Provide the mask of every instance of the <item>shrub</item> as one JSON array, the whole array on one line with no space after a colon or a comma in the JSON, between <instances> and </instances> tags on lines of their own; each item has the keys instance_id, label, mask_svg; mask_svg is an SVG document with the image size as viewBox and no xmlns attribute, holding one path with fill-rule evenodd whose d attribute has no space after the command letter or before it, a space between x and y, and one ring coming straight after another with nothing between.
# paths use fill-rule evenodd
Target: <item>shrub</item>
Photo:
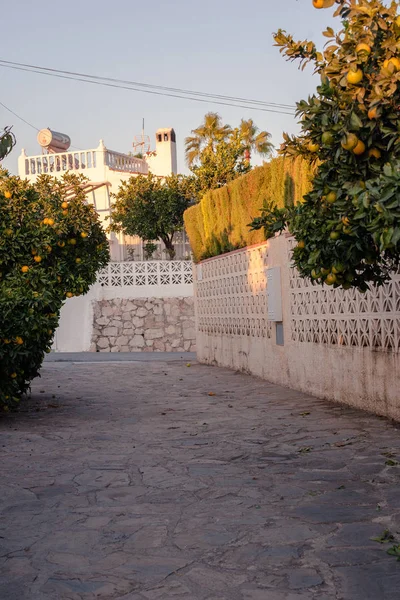
<instances>
[{"instance_id":1,"label":"shrub","mask_svg":"<svg viewBox=\"0 0 400 600\"><path fill-rule=\"evenodd\" d=\"M66 298L86 293L95 280L97 270L107 264L109 258L108 243L94 208L86 203L85 194L80 187L84 178L66 174L61 181L43 175L35 185L8 175L3 169L0 173L0 405L6 410L15 405L29 386L32 379L37 376L46 351L50 351L54 332L58 324L61 307Z\"/></svg>"},{"instance_id":2,"label":"shrub","mask_svg":"<svg viewBox=\"0 0 400 600\"><path fill-rule=\"evenodd\" d=\"M276 158L260 167L255 168L245 175L218 189L207 192L198 204L189 208L184 214L185 227L190 241L195 262L242 247L263 241L265 235L260 231L249 230L248 223L258 215L262 207L268 205L273 201L280 207L292 206L302 201L303 196L310 190L313 170L307 161L300 158L293 159Z\"/></svg>"}]
</instances>

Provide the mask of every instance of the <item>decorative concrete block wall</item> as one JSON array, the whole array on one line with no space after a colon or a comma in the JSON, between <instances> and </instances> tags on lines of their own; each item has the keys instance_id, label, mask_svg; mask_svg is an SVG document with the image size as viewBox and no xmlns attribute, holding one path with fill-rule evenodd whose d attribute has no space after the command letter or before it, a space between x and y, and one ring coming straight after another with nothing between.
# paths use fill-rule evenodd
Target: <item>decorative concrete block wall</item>
<instances>
[{"instance_id":1,"label":"decorative concrete block wall","mask_svg":"<svg viewBox=\"0 0 400 600\"><path fill-rule=\"evenodd\" d=\"M292 249L295 242L290 236L282 235L265 243L206 260L198 265L195 287L197 322L197 356L201 362L244 370L276 383L383 415L400 421L399 375L400 371L400 273L395 273L387 284L363 294L354 289L345 291L315 284L301 278L292 264ZM274 322L274 302L278 296L282 301L282 322ZM279 288L271 282L269 269L280 267L281 280Z\"/></svg>"},{"instance_id":2,"label":"decorative concrete block wall","mask_svg":"<svg viewBox=\"0 0 400 600\"><path fill-rule=\"evenodd\" d=\"M195 328L194 305L193 297L178 297L156 298L119 299L106 299L93 301L93 326L91 351L106 352L172 352L195 351Z\"/></svg>"}]
</instances>

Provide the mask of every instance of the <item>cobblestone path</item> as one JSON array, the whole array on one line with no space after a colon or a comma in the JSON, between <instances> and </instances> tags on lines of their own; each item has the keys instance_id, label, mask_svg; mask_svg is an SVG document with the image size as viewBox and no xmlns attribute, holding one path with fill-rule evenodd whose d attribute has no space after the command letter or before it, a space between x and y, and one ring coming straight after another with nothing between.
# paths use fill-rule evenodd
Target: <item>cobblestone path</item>
<instances>
[{"instance_id":1,"label":"cobblestone path","mask_svg":"<svg viewBox=\"0 0 400 600\"><path fill-rule=\"evenodd\" d=\"M39 380L34 382L32 399L24 403L20 413L0 418L1 461L0 600L400 600L400 562L386 553L396 542L380 543L371 540L387 530L400 542L400 449L400 426L354 410L343 408L236 372L179 361L154 362L84 363L47 363Z\"/></svg>"}]
</instances>

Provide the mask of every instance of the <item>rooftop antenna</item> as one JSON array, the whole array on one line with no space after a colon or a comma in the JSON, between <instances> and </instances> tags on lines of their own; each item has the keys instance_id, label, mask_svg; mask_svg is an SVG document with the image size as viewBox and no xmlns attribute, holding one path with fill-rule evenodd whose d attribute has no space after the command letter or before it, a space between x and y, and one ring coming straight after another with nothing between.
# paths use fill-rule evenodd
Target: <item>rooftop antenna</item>
<instances>
[{"instance_id":1,"label":"rooftop antenna","mask_svg":"<svg viewBox=\"0 0 400 600\"><path fill-rule=\"evenodd\" d=\"M134 150L134 154L140 154L144 157L146 153L150 152L150 145L151 145L149 136L145 135L145 130L144 117L142 120L142 130L141 135L134 136L133 146Z\"/></svg>"}]
</instances>

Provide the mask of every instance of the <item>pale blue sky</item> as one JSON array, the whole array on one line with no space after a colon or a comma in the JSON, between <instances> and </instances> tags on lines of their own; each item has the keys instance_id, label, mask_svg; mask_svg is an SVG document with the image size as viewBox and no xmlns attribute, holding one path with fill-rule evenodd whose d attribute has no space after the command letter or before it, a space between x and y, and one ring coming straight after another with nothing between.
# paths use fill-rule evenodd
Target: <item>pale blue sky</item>
<instances>
[{"instance_id":1,"label":"pale blue sky","mask_svg":"<svg viewBox=\"0 0 400 600\"><path fill-rule=\"evenodd\" d=\"M149 83L290 104L312 92L317 83L309 68L301 74L294 63L286 63L274 46L271 33L282 27L299 39L311 38L322 45L321 29L332 22L332 10L314 10L311 0L211 0L131 1L88 0L61 2L34 2L30 0L2 1L2 59ZM226 122L234 126L243 118L252 117L260 127L271 132L276 146L280 144L283 130L294 132L297 127L293 117L244 109L220 106L108 88L0 68L0 100L38 128L49 127L69 134L73 145L81 149L96 147L101 137L112 150L130 152L133 136L140 133L143 116L147 132L153 140L156 128L173 126L176 130L178 147L178 170L184 171L184 139L210 109L218 111ZM13 124L19 145L5 161L7 168L16 173L18 156L23 146L31 155L40 153L35 131L0 107L0 126Z\"/></svg>"}]
</instances>

